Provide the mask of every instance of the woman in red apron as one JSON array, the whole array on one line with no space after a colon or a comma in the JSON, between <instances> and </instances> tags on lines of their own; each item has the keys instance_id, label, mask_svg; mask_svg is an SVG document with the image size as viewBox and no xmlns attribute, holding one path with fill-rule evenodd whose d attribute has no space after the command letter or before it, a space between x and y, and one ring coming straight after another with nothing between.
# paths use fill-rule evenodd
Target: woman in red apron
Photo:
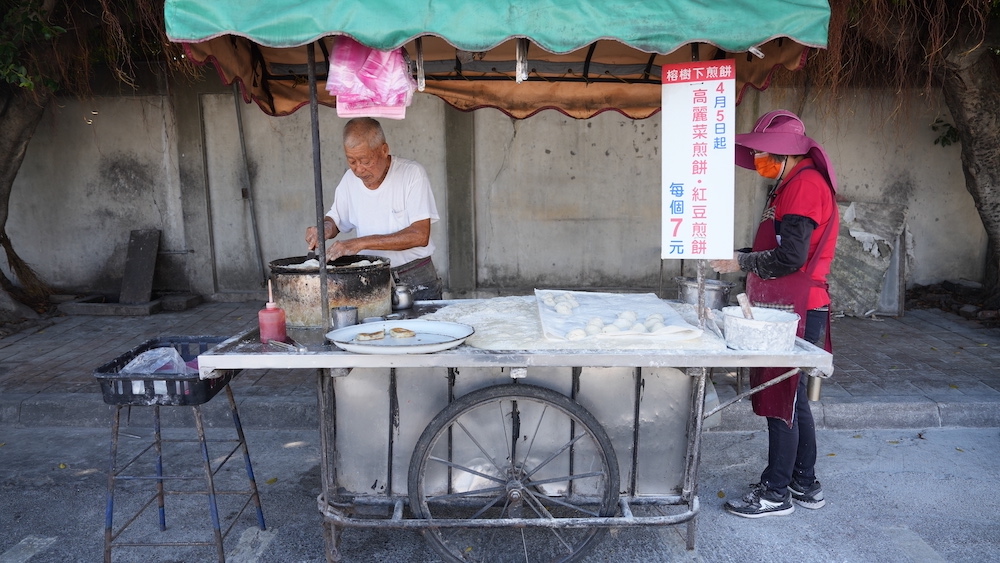
<instances>
[{"instance_id":1,"label":"woman in red apron","mask_svg":"<svg viewBox=\"0 0 1000 563\"><path fill-rule=\"evenodd\" d=\"M736 135L736 164L777 181L771 191L751 249L735 253L733 259L712 261L711 266L719 273L747 272L747 294L754 306L790 309L799 315L798 336L831 352L829 324L829 295L826 279L834 255L839 225L839 217L835 199L836 183L834 170L823 148L805 134L804 124L796 115L785 110L777 110L766 114L757 121L752 133ZM817 509L825 504L822 490L815 474L817 452L814 422L807 397L806 378L801 373L753 395L751 399L754 413L767 417L769 437L768 463L759 480L743 498L726 502L725 509L731 513L749 518L789 514L794 511L793 501L806 508ZM780 375L790 368L751 369L751 385L756 386Z\"/></svg>"}]
</instances>

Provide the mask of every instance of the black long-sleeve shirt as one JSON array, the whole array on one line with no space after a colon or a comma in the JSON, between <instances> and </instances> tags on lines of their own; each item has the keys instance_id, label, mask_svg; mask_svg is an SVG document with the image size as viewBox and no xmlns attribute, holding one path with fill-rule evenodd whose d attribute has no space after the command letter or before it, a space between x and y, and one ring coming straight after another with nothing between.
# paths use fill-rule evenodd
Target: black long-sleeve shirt
<instances>
[{"instance_id":1,"label":"black long-sleeve shirt","mask_svg":"<svg viewBox=\"0 0 1000 563\"><path fill-rule=\"evenodd\" d=\"M769 250L753 252L740 252L737 257L741 270L754 273L763 279L773 279L791 274L800 269L806 264L812 232L819 226L812 219L799 215L787 214L779 221L775 221L775 229L780 242L776 248Z\"/></svg>"}]
</instances>

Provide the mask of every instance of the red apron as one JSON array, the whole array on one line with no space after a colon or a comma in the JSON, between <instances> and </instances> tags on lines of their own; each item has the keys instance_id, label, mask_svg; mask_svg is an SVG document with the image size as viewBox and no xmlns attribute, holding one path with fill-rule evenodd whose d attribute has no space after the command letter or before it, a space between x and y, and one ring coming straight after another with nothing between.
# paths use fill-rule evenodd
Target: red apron
<instances>
[{"instance_id":1,"label":"red apron","mask_svg":"<svg viewBox=\"0 0 1000 563\"><path fill-rule=\"evenodd\" d=\"M827 227L814 254L801 269L787 276L765 280L753 273L748 274L746 287L748 296L754 306L779 308L793 311L800 316L796 335L801 338L804 334L807 314L807 302L811 287L826 287L827 283L814 280L811 275L818 265L820 251L836 229L837 223L832 221ZM782 419L791 427L800 373L750 396L752 407L756 415ZM754 252L769 250L778 246L773 214L770 209L781 187L769 197L764 218L759 225L752 248ZM771 380L788 371L790 367L776 368L750 368L750 383L753 387ZM823 347L827 352L832 352L829 321L827 317L826 337Z\"/></svg>"}]
</instances>

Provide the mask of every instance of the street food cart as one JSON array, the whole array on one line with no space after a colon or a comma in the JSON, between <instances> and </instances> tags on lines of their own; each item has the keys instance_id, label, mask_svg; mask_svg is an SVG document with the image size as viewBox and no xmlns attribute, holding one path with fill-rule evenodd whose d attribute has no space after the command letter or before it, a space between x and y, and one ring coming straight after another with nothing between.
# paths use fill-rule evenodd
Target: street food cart
<instances>
[{"instance_id":1,"label":"street food cart","mask_svg":"<svg viewBox=\"0 0 1000 563\"><path fill-rule=\"evenodd\" d=\"M291 348L261 344L255 330L236 335L200 358L201 377L216 377L230 369L317 369L323 482L319 505L325 521L328 560L339 560L339 531L352 526L421 529L433 548L447 560L574 560L587 551L611 527L687 524L688 547L694 547L694 518L698 513L697 474L708 369L783 366L831 370L831 355L799 339L787 352L743 352L716 346L629 348L608 343L592 349L482 348L453 335L454 347L417 353L377 350L348 351L330 342L326 328L290 330ZM316 82L324 79L336 36L347 36L380 51L405 47L420 91L435 94L460 110L495 107L518 119L551 108L581 119L611 109L638 120L660 111L662 65L693 60L735 59L737 91L766 87L774 68L800 69L811 47L825 47L830 8L825 0L730 2L717 6L683 0L558 2L546 0L330 3L321 1L257 3L166 0L167 34L196 62L212 62L226 83L239 83L245 102L255 101L268 115L286 115L309 103L311 113L317 225L321 229L324 210L319 151L318 106L336 103ZM450 302L419 303L408 315L413 322ZM320 268L321 303L327 302L326 271Z\"/></svg>"},{"instance_id":2,"label":"street food cart","mask_svg":"<svg viewBox=\"0 0 1000 563\"><path fill-rule=\"evenodd\" d=\"M444 336L441 347L458 342L453 348L409 354L404 345L346 351L333 344L324 329L291 329L292 346L261 345L256 328L235 336L199 358L202 377L218 377L240 369L317 369L322 460L322 493L317 501L324 520L328 560L340 561L339 536L345 527L421 529L432 548L448 561L570 561L586 553L609 528L687 524L687 546L693 549L699 502L697 482L702 424L709 369L781 365L832 370L832 355L800 339L788 352L751 352L728 349L709 331L694 340L667 342L658 349L625 347L606 342L571 348L547 348L543 342L528 350L490 350L463 343L468 334L434 326L441 321L420 320L459 301L421 302L402 319L355 326L354 331L384 329L399 325ZM513 325L531 311L503 305Z\"/></svg>"}]
</instances>

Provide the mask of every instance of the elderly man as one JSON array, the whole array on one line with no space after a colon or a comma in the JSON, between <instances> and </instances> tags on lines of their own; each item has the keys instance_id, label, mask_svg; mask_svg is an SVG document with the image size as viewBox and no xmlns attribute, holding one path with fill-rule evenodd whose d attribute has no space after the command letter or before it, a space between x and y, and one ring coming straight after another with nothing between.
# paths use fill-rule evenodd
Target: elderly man
<instances>
[{"instance_id":1,"label":"elderly man","mask_svg":"<svg viewBox=\"0 0 1000 563\"><path fill-rule=\"evenodd\" d=\"M419 163L391 155L380 123L373 118L355 118L346 123L343 133L344 150L350 170L346 172L336 190L333 204L324 219L324 239L334 239L339 233L356 230L357 238L335 241L327 247L326 256L329 261L347 255L369 254L387 258L396 278L409 286L417 300L440 299L442 285L431 258L435 247L430 238L431 224L439 218L430 184L425 170ZM317 227L307 227L305 237L310 250L318 246Z\"/></svg>"}]
</instances>

